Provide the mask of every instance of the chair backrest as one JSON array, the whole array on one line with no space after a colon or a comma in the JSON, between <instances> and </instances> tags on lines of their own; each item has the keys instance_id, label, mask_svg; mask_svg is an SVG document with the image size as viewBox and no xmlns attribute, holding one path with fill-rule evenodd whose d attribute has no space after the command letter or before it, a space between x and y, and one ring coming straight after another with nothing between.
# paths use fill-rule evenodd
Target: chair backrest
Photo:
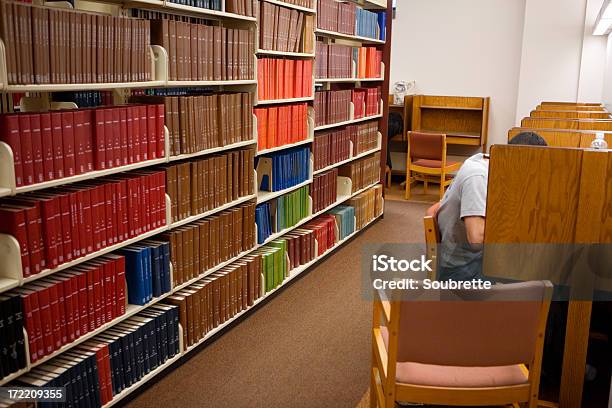
<instances>
[{"instance_id":1,"label":"chair backrest","mask_svg":"<svg viewBox=\"0 0 612 408\"><path fill-rule=\"evenodd\" d=\"M413 160L423 159L434 160L438 160L442 161L445 154L446 138L446 134L428 133L410 131L412 132L408 132L410 158Z\"/></svg>"},{"instance_id":2,"label":"chair backrest","mask_svg":"<svg viewBox=\"0 0 612 408\"><path fill-rule=\"evenodd\" d=\"M440 201L428 208L428 209L424 218L424 229L426 248L426 253L427 259L432 259L432 270L428 277L435 280L437 267L437 245L442 240L437 221L437 213L440 207Z\"/></svg>"},{"instance_id":3,"label":"chair backrest","mask_svg":"<svg viewBox=\"0 0 612 408\"><path fill-rule=\"evenodd\" d=\"M547 281L531 281L522 283L493 285L490 290L454 290L451 297L448 290L437 293L432 289L428 290L421 289L422 294L430 300L408 300L400 302L399 331L397 347L397 362L409 361L426 364L458 366L500 366L524 363L529 364L533 361L539 336L543 336L552 292L552 284ZM432 295L441 300L432 300Z\"/></svg>"}]
</instances>

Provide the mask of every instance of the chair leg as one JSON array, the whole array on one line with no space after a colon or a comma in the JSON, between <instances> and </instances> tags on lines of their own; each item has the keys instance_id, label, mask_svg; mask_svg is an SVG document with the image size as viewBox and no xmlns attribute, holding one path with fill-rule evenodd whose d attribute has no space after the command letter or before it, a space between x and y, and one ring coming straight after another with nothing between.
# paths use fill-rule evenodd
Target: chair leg
<instances>
[{"instance_id":1,"label":"chair leg","mask_svg":"<svg viewBox=\"0 0 612 408\"><path fill-rule=\"evenodd\" d=\"M377 408L378 406L377 402L377 398L376 381L372 370L371 376L370 393L370 408Z\"/></svg>"},{"instance_id":2,"label":"chair leg","mask_svg":"<svg viewBox=\"0 0 612 408\"><path fill-rule=\"evenodd\" d=\"M391 169L387 166L386 168L387 178L387 188L389 188L391 187L392 177Z\"/></svg>"},{"instance_id":3,"label":"chair leg","mask_svg":"<svg viewBox=\"0 0 612 408\"><path fill-rule=\"evenodd\" d=\"M408 200L411 198L411 172L409 171L407 171L406 181L405 192L405 199Z\"/></svg>"},{"instance_id":4,"label":"chair leg","mask_svg":"<svg viewBox=\"0 0 612 408\"><path fill-rule=\"evenodd\" d=\"M446 174L442 173L440 181L440 201L441 201L444 195L445 189L444 182L445 184L445 175Z\"/></svg>"},{"instance_id":5,"label":"chair leg","mask_svg":"<svg viewBox=\"0 0 612 408\"><path fill-rule=\"evenodd\" d=\"M426 177L424 180L424 194L427 195L428 193L428 181Z\"/></svg>"}]
</instances>

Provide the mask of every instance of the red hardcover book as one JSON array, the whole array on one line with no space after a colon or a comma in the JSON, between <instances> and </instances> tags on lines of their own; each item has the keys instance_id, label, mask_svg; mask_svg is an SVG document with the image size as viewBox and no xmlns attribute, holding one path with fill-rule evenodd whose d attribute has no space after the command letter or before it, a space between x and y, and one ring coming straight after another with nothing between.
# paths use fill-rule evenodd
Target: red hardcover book
<instances>
[{"instance_id":1,"label":"red hardcover book","mask_svg":"<svg viewBox=\"0 0 612 408\"><path fill-rule=\"evenodd\" d=\"M114 306L115 300L115 285L114 281L115 273L115 261L109 259L105 264L103 270L103 286L105 315L106 323L111 321L116 317L116 311Z\"/></svg>"},{"instance_id":2,"label":"red hardcover book","mask_svg":"<svg viewBox=\"0 0 612 408\"><path fill-rule=\"evenodd\" d=\"M85 274L86 278L87 296L87 310L88 322L89 330L92 331L99 327L100 318L96 314L98 305L97 307L96 300L94 290L94 271L95 267L89 265Z\"/></svg>"},{"instance_id":3,"label":"red hardcover book","mask_svg":"<svg viewBox=\"0 0 612 408\"><path fill-rule=\"evenodd\" d=\"M141 126L140 123L139 106L131 106L130 108L132 120L132 132L130 133L130 137L133 142L134 146L135 162L139 162L145 160L142 154L145 149L146 151L146 144L143 148L142 141L140 135L140 130Z\"/></svg>"},{"instance_id":4,"label":"red hardcover book","mask_svg":"<svg viewBox=\"0 0 612 408\"><path fill-rule=\"evenodd\" d=\"M157 151L158 153L157 140L158 142L157 131L157 110L156 105L142 105L146 109L147 119L147 130L148 152L148 156L150 160L158 158Z\"/></svg>"},{"instance_id":5,"label":"red hardcover book","mask_svg":"<svg viewBox=\"0 0 612 408\"><path fill-rule=\"evenodd\" d=\"M80 335L82 336L89 332L89 323L90 319L89 315L87 277L86 273L81 271L75 271L76 286L78 289L79 322L80 328Z\"/></svg>"},{"instance_id":6,"label":"red hardcover book","mask_svg":"<svg viewBox=\"0 0 612 408\"><path fill-rule=\"evenodd\" d=\"M91 201L91 189L87 188L79 191L79 199L82 204L83 223L79 232L81 239L84 237L85 239L85 245L86 251L83 255L88 254L94 251L94 244L93 239L94 232L93 228L94 224L93 219L93 209Z\"/></svg>"},{"instance_id":7,"label":"red hardcover book","mask_svg":"<svg viewBox=\"0 0 612 408\"><path fill-rule=\"evenodd\" d=\"M41 282L36 282L32 284L33 288L38 291L39 299L39 303L41 310L41 322L43 325L43 341L45 345L45 355L49 354L55 350L59 349L62 345L61 340L60 318L57 291L52 285Z\"/></svg>"},{"instance_id":8,"label":"red hardcover book","mask_svg":"<svg viewBox=\"0 0 612 408\"><path fill-rule=\"evenodd\" d=\"M32 273L30 262L30 252L27 232L26 213L26 209L22 207L0 206L0 232L12 235L16 239L19 244L21 256L22 272L24 277L30 276Z\"/></svg>"},{"instance_id":9,"label":"red hardcover book","mask_svg":"<svg viewBox=\"0 0 612 408\"><path fill-rule=\"evenodd\" d=\"M115 283L116 303L115 301L116 309L116 316L122 316L126 311L126 297L125 258L123 257L118 257L115 262Z\"/></svg>"},{"instance_id":10,"label":"red hardcover book","mask_svg":"<svg viewBox=\"0 0 612 408\"><path fill-rule=\"evenodd\" d=\"M114 141L115 139L115 135L113 135L113 109L104 109L104 123L105 147L106 168L113 168L115 164L115 145Z\"/></svg>"},{"instance_id":11,"label":"red hardcover book","mask_svg":"<svg viewBox=\"0 0 612 408\"><path fill-rule=\"evenodd\" d=\"M139 151L139 146L134 135L134 125L133 121L134 111L132 106L128 106L126 109L126 121L127 137L128 147L127 152L129 159L129 163L135 163L138 161L136 152Z\"/></svg>"},{"instance_id":12,"label":"red hardcover book","mask_svg":"<svg viewBox=\"0 0 612 408\"><path fill-rule=\"evenodd\" d=\"M86 156L85 152L86 146L86 142L85 140L86 136L84 132L84 118L83 111L74 111L73 114L73 125L75 145L75 170L76 174L82 174L86 172Z\"/></svg>"},{"instance_id":13,"label":"red hardcover book","mask_svg":"<svg viewBox=\"0 0 612 408\"><path fill-rule=\"evenodd\" d=\"M128 198L128 185L127 180L121 180L116 184L118 184L117 191L119 199L118 202L118 211L117 209L120 232L119 236L121 241L126 240L133 237L132 232L130 229L130 220L128 206L129 205Z\"/></svg>"},{"instance_id":14,"label":"red hardcover book","mask_svg":"<svg viewBox=\"0 0 612 408\"><path fill-rule=\"evenodd\" d=\"M65 173L64 166L64 153L62 125L62 112L50 112L51 119L52 133L53 154L54 166L54 179L63 178Z\"/></svg>"},{"instance_id":15,"label":"red hardcover book","mask_svg":"<svg viewBox=\"0 0 612 408\"><path fill-rule=\"evenodd\" d=\"M67 341L68 343L72 343L77 337L77 328L78 322L76 321L78 300L77 301L78 292L75 288L75 281L69 277L58 277L62 282L64 301L64 312L66 329Z\"/></svg>"},{"instance_id":16,"label":"red hardcover book","mask_svg":"<svg viewBox=\"0 0 612 408\"><path fill-rule=\"evenodd\" d=\"M48 181L53 180L55 176L54 163L54 154L51 121L51 115L48 113L41 113L40 116L42 145L43 151L43 171L44 181Z\"/></svg>"},{"instance_id":17,"label":"red hardcover book","mask_svg":"<svg viewBox=\"0 0 612 408\"><path fill-rule=\"evenodd\" d=\"M165 108L164 104L158 104L156 109L157 113L156 131L157 133L157 157L160 158L165 157L166 152L165 151Z\"/></svg>"},{"instance_id":18,"label":"red hardcover book","mask_svg":"<svg viewBox=\"0 0 612 408\"><path fill-rule=\"evenodd\" d=\"M97 109L93 111L94 130L93 135L94 156L95 170L102 170L106 169L107 163L106 157L105 155L107 146L105 136L105 131L106 127L105 122L105 110L101 109Z\"/></svg>"},{"instance_id":19,"label":"red hardcover book","mask_svg":"<svg viewBox=\"0 0 612 408\"><path fill-rule=\"evenodd\" d=\"M86 249L85 238L81 238L80 229L81 231L81 225L83 221L83 216L81 211L82 203L78 201L79 195L78 191L71 191L67 193L70 205L70 230L73 258L78 258L85 255Z\"/></svg>"},{"instance_id":20,"label":"red hardcover book","mask_svg":"<svg viewBox=\"0 0 612 408\"><path fill-rule=\"evenodd\" d=\"M85 156L86 172L94 171L93 143L93 139L92 137L93 131L93 110L88 109L82 111L82 118L84 134L85 150Z\"/></svg>"},{"instance_id":21,"label":"red hardcover book","mask_svg":"<svg viewBox=\"0 0 612 408\"><path fill-rule=\"evenodd\" d=\"M127 126L127 108L118 108L119 112L120 122L120 133L121 153L120 157L121 161L121 165L124 166L132 163L130 160L129 150L128 145L129 145L128 140L129 136Z\"/></svg>"},{"instance_id":22,"label":"red hardcover book","mask_svg":"<svg viewBox=\"0 0 612 408\"><path fill-rule=\"evenodd\" d=\"M106 233L108 245L113 245L119 242L117 234L117 224L116 220L117 216L116 197L116 189L114 183L106 183L100 187L104 188L105 207L106 223Z\"/></svg>"},{"instance_id":23,"label":"red hardcover book","mask_svg":"<svg viewBox=\"0 0 612 408\"><path fill-rule=\"evenodd\" d=\"M32 140L32 135L30 121L30 115L24 114L19 116L19 123L21 146L22 160L23 174L24 180L23 184L28 185L33 184L35 179L34 164L34 156Z\"/></svg>"},{"instance_id":24,"label":"red hardcover book","mask_svg":"<svg viewBox=\"0 0 612 408\"><path fill-rule=\"evenodd\" d=\"M106 246L105 225L103 210L101 215L100 208L101 203L99 197L99 190L96 188L88 188L87 191L88 201L89 201L87 205L90 207L90 216L92 235L92 251L98 251Z\"/></svg>"},{"instance_id":25,"label":"red hardcover book","mask_svg":"<svg viewBox=\"0 0 612 408\"><path fill-rule=\"evenodd\" d=\"M57 299L56 303L52 302L51 305L52 313L57 313L58 317L59 331L62 346L68 343L67 324L67 318L65 308L65 295L64 286L62 280L53 277L42 280L42 283L49 284L51 291L51 297L55 296Z\"/></svg>"},{"instance_id":26,"label":"red hardcover book","mask_svg":"<svg viewBox=\"0 0 612 408\"><path fill-rule=\"evenodd\" d=\"M64 173L65 177L75 176L76 172L75 139L73 125L74 121L73 112L62 112L62 139L63 143Z\"/></svg>"},{"instance_id":27,"label":"red hardcover book","mask_svg":"<svg viewBox=\"0 0 612 408\"><path fill-rule=\"evenodd\" d=\"M59 238L61 239L61 230L59 235L57 229L60 213L59 204L59 200L49 197L44 197L40 196L30 202L34 205L39 205L40 207L42 219L42 234L44 245L44 253L48 268L54 268L60 263L58 250Z\"/></svg>"},{"instance_id":28,"label":"red hardcover book","mask_svg":"<svg viewBox=\"0 0 612 408\"><path fill-rule=\"evenodd\" d=\"M94 301L95 327L97 328L106 323L106 318L105 301L102 281L104 276L104 265L99 264L93 269L93 273L89 273L91 276L93 287Z\"/></svg>"},{"instance_id":29,"label":"red hardcover book","mask_svg":"<svg viewBox=\"0 0 612 408\"><path fill-rule=\"evenodd\" d=\"M136 106L140 123L139 129L140 149L141 157L143 161L149 160L152 158L149 154L149 141L147 129L147 108L145 104Z\"/></svg>"},{"instance_id":30,"label":"red hardcover book","mask_svg":"<svg viewBox=\"0 0 612 408\"><path fill-rule=\"evenodd\" d=\"M121 143L120 120L120 111L117 107L109 110L112 114L112 131L113 147L114 167L118 167L122 165L122 157L123 153L121 150Z\"/></svg>"},{"instance_id":31,"label":"red hardcover book","mask_svg":"<svg viewBox=\"0 0 612 408\"><path fill-rule=\"evenodd\" d=\"M30 124L32 147L34 171L34 183L40 183L44 181L43 154L42 138L41 129L40 114L30 114Z\"/></svg>"},{"instance_id":32,"label":"red hardcover book","mask_svg":"<svg viewBox=\"0 0 612 408\"><path fill-rule=\"evenodd\" d=\"M13 152L13 156L16 186L20 187L24 185L24 173L22 159L22 150L20 138L19 120L19 116L14 114L0 116L0 141L7 143Z\"/></svg>"}]
</instances>

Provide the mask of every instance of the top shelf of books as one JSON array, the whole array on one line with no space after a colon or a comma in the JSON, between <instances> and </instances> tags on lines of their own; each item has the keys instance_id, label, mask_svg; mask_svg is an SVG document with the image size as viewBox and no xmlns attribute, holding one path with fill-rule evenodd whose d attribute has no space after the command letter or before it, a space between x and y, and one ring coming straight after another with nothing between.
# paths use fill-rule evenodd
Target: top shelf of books
<instances>
[{"instance_id":1,"label":"top shelf of books","mask_svg":"<svg viewBox=\"0 0 612 408\"><path fill-rule=\"evenodd\" d=\"M252 22L257 21L251 8L246 9L247 2L243 0L226 1L222 0L187 0L174 2L162 0L88 0L93 2L119 5L125 8L135 8L149 10L166 11L172 13L178 13L219 20L234 20ZM234 3L237 7L233 7Z\"/></svg>"}]
</instances>

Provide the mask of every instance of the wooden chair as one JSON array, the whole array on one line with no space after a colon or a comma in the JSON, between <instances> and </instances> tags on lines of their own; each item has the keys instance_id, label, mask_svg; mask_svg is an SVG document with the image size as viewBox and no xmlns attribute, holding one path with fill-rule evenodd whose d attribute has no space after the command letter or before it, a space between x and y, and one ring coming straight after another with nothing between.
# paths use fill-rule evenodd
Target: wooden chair
<instances>
[{"instance_id":1,"label":"wooden chair","mask_svg":"<svg viewBox=\"0 0 612 408\"><path fill-rule=\"evenodd\" d=\"M440 301L430 300L391 301L379 292L375 292L373 313L371 387L370 407L393 408L396 401L437 405L463 405L480 406L525 403L531 408L537 408L545 328L553 286L549 281L533 281L513 284L495 285L484 295L475 290L454 291L458 299ZM428 290L426 296L449 296Z\"/></svg>"},{"instance_id":2,"label":"wooden chair","mask_svg":"<svg viewBox=\"0 0 612 408\"><path fill-rule=\"evenodd\" d=\"M427 258L432 260L432 274L427 278L435 279L437 267L437 246L441 241L441 237L437 221L437 213L440 207L441 202L437 202L427 210L426 215L424 218L424 228Z\"/></svg>"},{"instance_id":3,"label":"wooden chair","mask_svg":"<svg viewBox=\"0 0 612 408\"><path fill-rule=\"evenodd\" d=\"M446 134L425 133L412 131L408 132L407 167L405 200L409 200L411 196L411 187L412 181L420 181L424 182L424 193L427 194L428 182L432 181L436 182L439 180L440 201L444 195L445 187L451 184L452 179L447 179L448 174L459 169L462 164L457 162L447 162L446 153L447 151ZM411 173L415 173L414 177Z\"/></svg>"}]
</instances>

